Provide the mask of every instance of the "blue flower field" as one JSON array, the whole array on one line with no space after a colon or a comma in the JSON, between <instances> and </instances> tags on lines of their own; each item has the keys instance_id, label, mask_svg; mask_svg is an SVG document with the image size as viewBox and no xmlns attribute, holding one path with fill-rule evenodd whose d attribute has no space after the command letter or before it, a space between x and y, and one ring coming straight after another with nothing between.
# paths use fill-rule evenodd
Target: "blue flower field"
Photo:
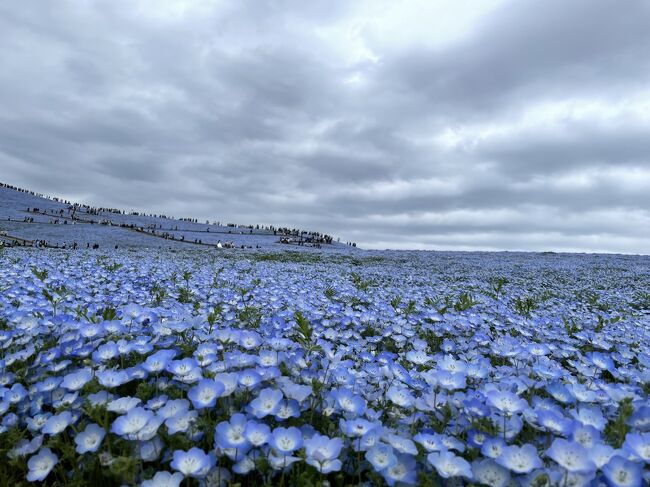
<instances>
[{"instance_id":1,"label":"blue flower field","mask_svg":"<svg viewBox=\"0 0 650 487\"><path fill-rule=\"evenodd\" d=\"M0 250L0 476L3 484L189 486L371 486L642 486L650 483L650 258L632 256L506 253L332 252L258 251L208 252L178 245L171 249L68 250L15 248Z\"/></svg>"}]
</instances>

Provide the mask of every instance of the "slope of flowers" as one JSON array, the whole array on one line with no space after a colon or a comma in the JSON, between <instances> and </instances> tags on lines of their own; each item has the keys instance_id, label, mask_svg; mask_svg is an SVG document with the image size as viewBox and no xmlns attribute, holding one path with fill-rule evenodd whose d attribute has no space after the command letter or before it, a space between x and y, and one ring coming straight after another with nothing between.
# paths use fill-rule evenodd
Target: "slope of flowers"
<instances>
[{"instance_id":1,"label":"slope of flowers","mask_svg":"<svg viewBox=\"0 0 650 487\"><path fill-rule=\"evenodd\" d=\"M240 253L227 258L196 252L110 252L102 254L15 250L0 255L0 476L7 485L41 481L59 485L332 485L642 486L650 483L650 327L649 260L642 257L456 253L368 253L359 255L269 254Z\"/></svg>"}]
</instances>

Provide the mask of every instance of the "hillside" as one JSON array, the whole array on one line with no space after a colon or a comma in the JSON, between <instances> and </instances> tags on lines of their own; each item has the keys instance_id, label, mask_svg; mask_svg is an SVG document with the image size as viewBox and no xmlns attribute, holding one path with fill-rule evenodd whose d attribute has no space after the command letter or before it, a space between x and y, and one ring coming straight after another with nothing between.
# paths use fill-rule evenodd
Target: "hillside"
<instances>
[{"instance_id":1,"label":"hillside","mask_svg":"<svg viewBox=\"0 0 650 487\"><path fill-rule=\"evenodd\" d=\"M147 215L115 209L99 208L52 198L19 188L0 183L0 239L4 244L53 247L82 248L97 246L101 248L201 248L276 249L294 249L320 251L344 250L353 248L319 232L274 227L199 222L195 220L174 218L162 215Z\"/></svg>"}]
</instances>

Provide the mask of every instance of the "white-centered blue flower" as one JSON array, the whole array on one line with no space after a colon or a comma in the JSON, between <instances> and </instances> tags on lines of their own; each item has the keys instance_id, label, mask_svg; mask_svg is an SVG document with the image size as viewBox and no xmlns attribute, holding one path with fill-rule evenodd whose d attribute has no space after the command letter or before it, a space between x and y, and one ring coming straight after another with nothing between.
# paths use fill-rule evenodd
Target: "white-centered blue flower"
<instances>
[{"instance_id":1,"label":"white-centered blue flower","mask_svg":"<svg viewBox=\"0 0 650 487\"><path fill-rule=\"evenodd\" d=\"M77 453L83 454L84 453L97 451L106 433L103 427L93 423L88 425L83 432L78 433L75 437L76 449Z\"/></svg>"},{"instance_id":2,"label":"white-centered blue flower","mask_svg":"<svg viewBox=\"0 0 650 487\"><path fill-rule=\"evenodd\" d=\"M31 482L42 481L46 478L58 462L58 457L48 448L43 448L35 455L30 458L27 465L28 467L27 480Z\"/></svg>"}]
</instances>

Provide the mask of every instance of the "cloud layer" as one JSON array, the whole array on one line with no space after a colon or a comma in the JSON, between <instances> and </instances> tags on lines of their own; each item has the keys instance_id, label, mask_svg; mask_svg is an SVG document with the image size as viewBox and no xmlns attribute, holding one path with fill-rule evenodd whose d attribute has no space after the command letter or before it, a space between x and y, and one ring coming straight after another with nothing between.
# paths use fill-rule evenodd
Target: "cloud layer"
<instances>
[{"instance_id":1,"label":"cloud layer","mask_svg":"<svg viewBox=\"0 0 650 487\"><path fill-rule=\"evenodd\" d=\"M650 2L603 0L524 0L360 1L157 1L43 2L28 0L0 5L0 180L96 204L247 223L266 223L321 230L372 248L557 250L650 253Z\"/></svg>"}]
</instances>

